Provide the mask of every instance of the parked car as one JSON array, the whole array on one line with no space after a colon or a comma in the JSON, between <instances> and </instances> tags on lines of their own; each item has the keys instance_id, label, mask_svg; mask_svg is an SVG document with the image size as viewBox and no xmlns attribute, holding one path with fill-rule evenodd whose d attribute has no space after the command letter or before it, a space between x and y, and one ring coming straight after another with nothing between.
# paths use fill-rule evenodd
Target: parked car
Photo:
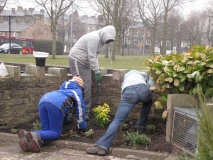
<instances>
[{"instance_id":1,"label":"parked car","mask_svg":"<svg viewBox=\"0 0 213 160\"><path fill-rule=\"evenodd\" d=\"M9 49L10 51L10 53L17 54L22 54L22 47L20 45L13 43L11 43L11 50L10 47L10 43L4 43L6 44L2 44L0 47L0 53L9 53Z\"/></svg>"}]
</instances>

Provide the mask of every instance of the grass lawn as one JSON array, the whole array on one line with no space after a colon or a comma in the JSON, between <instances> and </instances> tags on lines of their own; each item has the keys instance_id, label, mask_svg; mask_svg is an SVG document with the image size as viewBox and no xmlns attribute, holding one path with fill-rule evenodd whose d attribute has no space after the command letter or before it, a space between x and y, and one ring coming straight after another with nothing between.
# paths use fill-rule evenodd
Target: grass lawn
<instances>
[{"instance_id":1,"label":"grass lawn","mask_svg":"<svg viewBox=\"0 0 213 160\"><path fill-rule=\"evenodd\" d=\"M127 56L116 55L114 61L111 61L110 58L104 58L104 55L98 55L99 63L100 68L117 69L131 69L142 70L146 69L146 66L144 66L144 62L148 60L147 59L151 58L151 56ZM26 64L35 64L35 57L31 54L26 55L22 54L23 55L17 54L0 54L0 62L14 62ZM46 58L46 65L50 65L65 66L69 66L68 63L68 55L56 55L56 59L52 59L52 55L48 55L50 56Z\"/></svg>"}]
</instances>

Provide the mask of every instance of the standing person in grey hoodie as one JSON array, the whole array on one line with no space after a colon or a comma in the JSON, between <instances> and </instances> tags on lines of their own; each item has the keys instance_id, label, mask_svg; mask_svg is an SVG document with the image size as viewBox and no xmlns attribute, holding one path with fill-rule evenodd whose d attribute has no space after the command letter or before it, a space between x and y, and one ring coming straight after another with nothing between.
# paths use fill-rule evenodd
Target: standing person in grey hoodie
<instances>
[{"instance_id":1,"label":"standing person in grey hoodie","mask_svg":"<svg viewBox=\"0 0 213 160\"><path fill-rule=\"evenodd\" d=\"M101 75L98 62L98 54L101 52L104 45L114 41L115 39L116 32L114 26L110 25L99 30L88 33L82 36L71 49L69 55L69 62L70 70L72 75L80 75L84 82L83 88L84 90L84 99L86 106L86 120L89 120L89 114L91 106L91 97L90 99L91 93L91 87L92 83L91 74L91 70L93 70L95 74L95 79L100 82L101 76Z\"/></svg>"}]
</instances>

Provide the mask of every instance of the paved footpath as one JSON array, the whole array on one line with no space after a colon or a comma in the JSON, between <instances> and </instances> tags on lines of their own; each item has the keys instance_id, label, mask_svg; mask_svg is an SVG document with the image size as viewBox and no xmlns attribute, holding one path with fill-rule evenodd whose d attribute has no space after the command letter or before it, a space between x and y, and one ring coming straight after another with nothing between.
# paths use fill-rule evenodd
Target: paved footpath
<instances>
[{"instance_id":1,"label":"paved footpath","mask_svg":"<svg viewBox=\"0 0 213 160\"><path fill-rule=\"evenodd\" d=\"M14 134L0 133L0 160L173 160L176 158L172 156L171 155L159 153L142 151L134 150L119 148L115 148L111 149L109 154L105 156L99 156L95 155L87 154L85 150L88 146L91 146L91 144L77 142L73 142L62 140L53 141L50 143L41 147L41 153L23 152L20 148L18 142L18 136Z\"/></svg>"},{"instance_id":2,"label":"paved footpath","mask_svg":"<svg viewBox=\"0 0 213 160\"><path fill-rule=\"evenodd\" d=\"M88 154L84 151L79 151L70 149L62 148L61 149L54 146L46 146L42 147L42 151L40 153L24 152L20 149L18 143L15 141L4 141L0 140L0 159L3 160L120 160L124 159L125 160L125 158L121 158L113 156L105 156L103 157L95 155L90 155Z\"/></svg>"}]
</instances>

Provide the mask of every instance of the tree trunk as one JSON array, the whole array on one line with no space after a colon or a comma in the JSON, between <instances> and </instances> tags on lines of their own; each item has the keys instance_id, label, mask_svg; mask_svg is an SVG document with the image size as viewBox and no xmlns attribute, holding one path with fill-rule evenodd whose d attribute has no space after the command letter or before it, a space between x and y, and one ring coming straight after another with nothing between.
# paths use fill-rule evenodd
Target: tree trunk
<instances>
[{"instance_id":1,"label":"tree trunk","mask_svg":"<svg viewBox=\"0 0 213 160\"><path fill-rule=\"evenodd\" d=\"M56 25L54 24L52 28L52 46L53 44L52 49L52 59L55 59L56 51Z\"/></svg>"}]
</instances>

